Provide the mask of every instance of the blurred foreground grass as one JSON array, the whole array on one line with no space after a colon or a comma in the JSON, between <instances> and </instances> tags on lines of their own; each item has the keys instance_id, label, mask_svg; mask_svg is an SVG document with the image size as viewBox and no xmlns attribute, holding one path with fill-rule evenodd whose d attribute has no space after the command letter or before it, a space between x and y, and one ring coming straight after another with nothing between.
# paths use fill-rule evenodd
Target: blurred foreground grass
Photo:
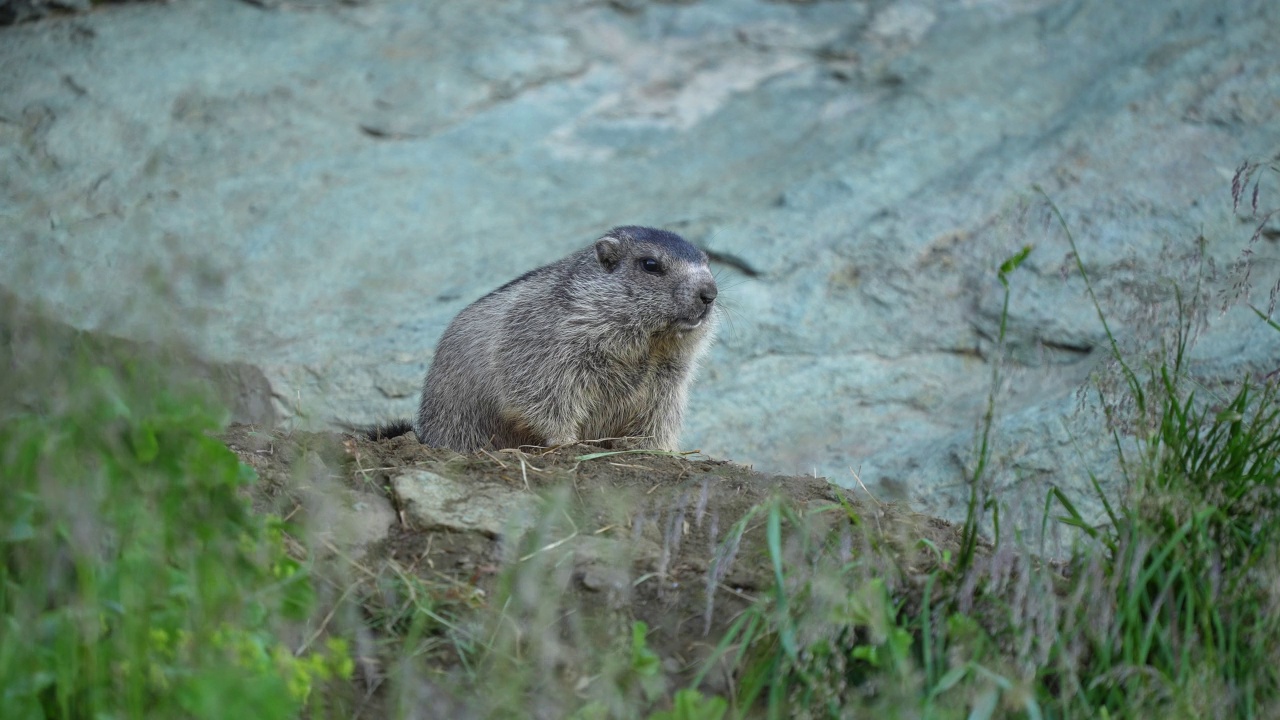
<instances>
[{"instance_id":1,"label":"blurred foreground grass","mask_svg":"<svg viewBox=\"0 0 1280 720\"><path fill-rule=\"evenodd\" d=\"M351 675L351 663L341 638L302 653L287 639L288 629L312 611L312 586L305 567L285 551L282 521L251 513L243 491L256 478L224 445L210 435L224 423L207 398L160 382L166 375L136 357L105 367L77 354L85 347L74 342L70 357L47 358L45 366L23 368L11 361L9 381L45 383L48 393L31 408L6 407L0 423L0 623L0 703L5 718L190 717L295 718L316 684Z\"/></svg>"}]
</instances>

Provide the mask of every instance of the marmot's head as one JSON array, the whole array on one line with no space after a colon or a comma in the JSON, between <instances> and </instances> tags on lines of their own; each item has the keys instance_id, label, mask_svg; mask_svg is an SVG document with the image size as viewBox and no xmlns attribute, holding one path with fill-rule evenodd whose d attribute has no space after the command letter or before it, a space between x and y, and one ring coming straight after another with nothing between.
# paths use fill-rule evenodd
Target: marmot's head
<instances>
[{"instance_id":1,"label":"marmot's head","mask_svg":"<svg viewBox=\"0 0 1280 720\"><path fill-rule=\"evenodd\" d=\"M592 293L604 305L633 321L635 329L649 333L706 333L712 325L717 286L708 266L708 256L675 233L646 227L626 226L614 228L594 243L595 254L609 290L604 294Z\"/></svg>"}]
</instances>

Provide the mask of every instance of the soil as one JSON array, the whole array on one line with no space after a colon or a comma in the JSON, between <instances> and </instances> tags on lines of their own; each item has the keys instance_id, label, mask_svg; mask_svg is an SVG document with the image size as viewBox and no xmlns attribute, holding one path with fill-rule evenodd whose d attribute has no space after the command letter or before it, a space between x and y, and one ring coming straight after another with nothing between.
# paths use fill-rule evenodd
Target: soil
<instances>
[{"instance_id":1,"label":"soil","mask_svg":"<svg viewBox=\"0 0 1280 720\"><path fill-rule=\"evenodd\" d=\"M414 587L433 596L431 606L444 622L427 631L454 638L420 654L430 676L447 676L468 660L456 636L488 612L519 626L555 625L557 641L540 643L568 685L580 689L592 676L592 653L620 637L630 642L633 621L648 625L647 646L660 656L667 687L680 687L693 680L735 619L773 587L776 569L765 538L767 507L789 508L786 555L790 565L803 538L818 539L838 552L880 563L884 579L893 590L914 583L960 545L960 527L840 489L820 478L771 476L731 462L668 453L603 451L586 445L528 452L508 450L467 455L421 446L411 434L377 441L338 433L288 433L235 424L224 433L225 444L260 475L251 493L256 509L275 513L291 522L293 551L308 558L337 595L360 602L358 666L373 706L382 707L376 691L404 648ZM702 684L710 692L729 693L735 678L709 673ZM743 521L740 540L735 542L734 524Z\"/></svg>"}]
</instances>

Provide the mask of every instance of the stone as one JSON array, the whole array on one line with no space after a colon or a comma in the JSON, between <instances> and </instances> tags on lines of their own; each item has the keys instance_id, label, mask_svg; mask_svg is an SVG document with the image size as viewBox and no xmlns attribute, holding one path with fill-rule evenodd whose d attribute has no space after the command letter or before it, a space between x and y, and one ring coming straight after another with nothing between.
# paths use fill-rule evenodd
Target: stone
<instances>
[{"instance_id":1,"label":"stone","mask_svg":"<svg viewBox=\"0 0 1280 720\"><path fill-rule=\"evenodd\" d=\"M408 522L417 529L444 529L462 532L478 532L492 538L503 537L511 533L517 535L531 527L536 519L535 513L539 505L537 497L521 491L492 484L479 484L456 480L425 470L404 470L391 475L391 486Z\"/></svg>"},{"instance_id":2,"label":"stone","mask_svg":"<svg viewBox=\"0 0 1280 720\"><path fill-rule=\"evenodd\" d=\"M307 538L313 542L330 543L356 553L385 538L397 519L395 511L387 497L380 493L352 488L341 484L315 451L307 451L301 459L301 472L306 481L299 489L299 494L307 508Z\"/></svg>"}]
</instances>

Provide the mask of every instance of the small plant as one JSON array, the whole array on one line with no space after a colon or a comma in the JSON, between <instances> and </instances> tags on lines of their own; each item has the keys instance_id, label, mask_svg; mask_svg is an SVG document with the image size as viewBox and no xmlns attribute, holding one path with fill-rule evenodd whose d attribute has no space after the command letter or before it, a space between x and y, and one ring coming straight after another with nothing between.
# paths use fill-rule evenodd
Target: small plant
<instances>
[{"instance_id":1,"label":"small plant","mask_svg":"<svg viewBox=\"0 0 1280 720\"><path fill-rule=\"evenodd\" d=\"M1276 596L1270 585L1280 571L1274 547L1280 528L1280 408L1274 383L1258 386L1246 379L1225 403L1206 403L1186 388L1185 360L1192 320L1178 293L1180 323L1167 362L1140 373L1120 352L1097 302L1082 263L1079 267L1139 416L1155 419L1138 438L1141 456L1124 463L1131 493L1118 507L1102 496L1111 523L1101 528L1089 528L1062 492L1053 494L1067 512L1065 521L1088 532L1102 543L1104 555L1078 554L1072 562L1082 590L1104 606L1081 606L1079 616L1063 619L1069 636L1084 639L1084 665L1066 669L1071 678L1055 677L1055 684L1076 688L1074 697L1063 698L1067 706L1122 715L1130 708L1168 708L1195 715L1226 710L1238 717L1260 717L1280 699L1280 671L1273 662L1280 647L1280 624L1275 615ZM1074 251L1076 245L1062 217L1049 203ZM1059 648L1063 657L1077 655L1064 641ZM1112 424L1118 453L1122 445L1116 423Z\"/></svg>"},{"instance_id":2,"label":"small plant","mask_svg":"<svg viewBox=\"0 0 1280 720\"><path fill-rule=\"evenodd\" d=\"M677 692L674 697L672 710L655 712L649 716L649 720L720 720L725 717L729 704L722 698L714 696L704 696L696 690L686 689Z\"/></svg>"},{"instance_id":3,"label":"small plant","mask_svg":"<svg viewBox=\"0 0 1280 720\"><path fill-rule=\"evenodd\" d=\"M0 465L5 492L0 494L0 684L6 717L84 718L98 717L295 718L318 684L349 677L353 667L344 642L334 638L307 652L297 654L276 635L286 623L307 617L314 601L306 567L285 551L283 523L253 514L242 492L255 475L210 433L220 428L219 418L200 398L153 385L155 376L145 364L130 360L114 371L72 359L66 366L67 401L8 416L0 427Z\"/></svg>"},{"instance_id":4,"label":"small plant","mask_svg":"<svg viewBox=\"0 0 1280 720\"><path fill-rule=\"evenodd\" d=\"M602 675L626 704L622 706L616 702L612 705L604 700L591 701L579 709L574 716L578 720L615 717L622 715L635 715L639 707L651 704L662 696L666 689L666 685L661 666L661 659L647 644L648 627L643 621L634 621L631 627L629 654L615 653L605 656L605 671ZM700 707L691 701L685 700L688 707Z\"/></svg>"},{"instance_id":5,"label":"small plant","mask_svg":"<svg viewBox=\"0 0 1280 720\"><path fill-rule=\"evenodd\" d=\"M1260 205L1262 169L1269 169L1273 175L1280 175L1280 154L1265 162L1246 160L1237 169L1232 179L1231 190L1234 212L1240 213L1243 208L1255 225L1254 231L1232 267L1232 286L1229 292L1224 292L1222 308L1223 312L1240 300L1250 301L1253 250L1259 240L1267 234L1270 221L1280 213L1280 206ZM1267 309L1265 313L1250 304L1251 309L1269 320L1274 313L1280 292L1280 280L1270 288Z\"/></svg>"},{"instance_id":6,"label":"small plant","mask_svg":"<svg viewBox=\"0 0 1280 720\"><path fill-rule=\"evenodd\" d=\"M992 513L995 541L999 542L999 506L991 500L989 490L986 486L985 472L991 456L991 432L995 419L997 390L1000 385L1001 358L1004 351L1010 298L1009 276L1027 259L1033 249L1032 245L1026 245L1019 251L1002 262L997 271L997 277L1004 291L997 341L997 358L992 364L991 390L988 396L987 408L981 423L981 432L976 453L976 465L968 480L970 495L964 527L964 539L958 556L955 572L961 576L971 567L976 549L982 518L988 510Z\"/></svg>"}]
</instances>

